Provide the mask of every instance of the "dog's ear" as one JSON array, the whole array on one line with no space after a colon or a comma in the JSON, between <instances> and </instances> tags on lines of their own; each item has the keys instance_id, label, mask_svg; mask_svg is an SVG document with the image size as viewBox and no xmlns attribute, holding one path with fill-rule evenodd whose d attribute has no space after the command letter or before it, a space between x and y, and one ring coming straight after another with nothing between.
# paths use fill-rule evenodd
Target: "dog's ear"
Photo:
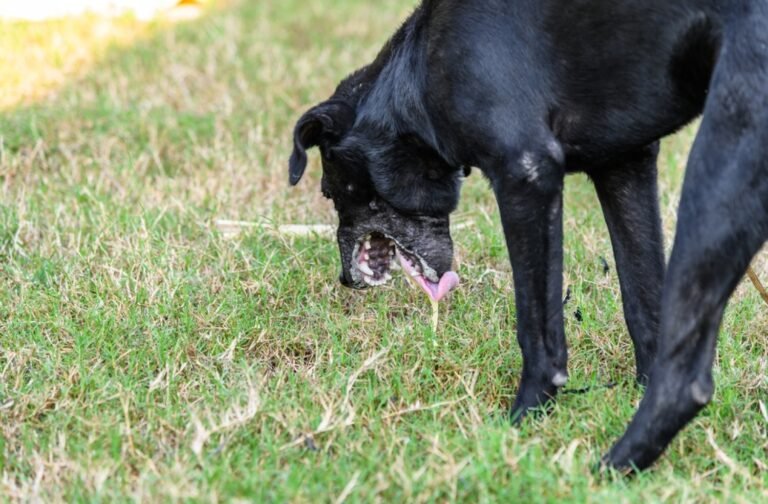
<instances>
[{"instance_id":1,"label":"dog's ear","mask_svg":"<svg viewBox=\"0 0 768 504\"><path fill-rule=\"evenodd\" d=\"M296 185L300 180L306 168L307 160L307 149L321 144L323 140L337 141L353 126L355 117L355 110L348 103L338 100L329 100L314 107L305 113L296 124L294 131L294 147L289 164L289 179L291 185Z\"/></svg>"}]
</instances>

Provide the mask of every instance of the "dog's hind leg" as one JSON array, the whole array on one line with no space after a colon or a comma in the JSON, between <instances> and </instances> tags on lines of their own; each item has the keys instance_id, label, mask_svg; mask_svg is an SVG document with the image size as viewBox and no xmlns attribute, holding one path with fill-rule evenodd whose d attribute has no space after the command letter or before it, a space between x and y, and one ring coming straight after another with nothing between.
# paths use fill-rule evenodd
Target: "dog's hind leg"
<instances>
[{"instance_id":1,"label":"dog's hind leg","mask_svg":"<svg viewBox=\"0 0 768 504\"><path fill-rule=\"evenodd\" d=\"M611 239L619 276L625 317L635 352L637 379L641 384L647 381L653 361L656 355L662 289L665 268L661 222L659 214L656 161L658 154L658 142L638 152L628 155L606 167L589 172L600 200Z\"/></svg>"},{"instance_id":2,"label":"dog's hind leg","mask_svg":"<svg viewBox=\"0 0 768 504\"><path fill-rule=\"evenodd\" d=\"M712 82L702 124L691 155L684 183L675 242L664 284L658 356L653 366L647 390L638 410L627 431L604 459L605 463L621 470L643 469L655 461L673 438L711 399L714 391L712 371L717 335L727 301L756 253L768 237L768 73L768 44L753 44L748 36L739 37L739 41L726 42Z\"/></svg>"}]
</instances>

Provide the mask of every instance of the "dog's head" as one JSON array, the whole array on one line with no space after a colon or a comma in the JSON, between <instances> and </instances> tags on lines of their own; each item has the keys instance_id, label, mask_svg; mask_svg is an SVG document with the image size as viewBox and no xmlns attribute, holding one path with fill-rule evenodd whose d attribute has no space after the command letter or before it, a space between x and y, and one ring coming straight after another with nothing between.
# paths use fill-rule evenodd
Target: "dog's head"
<instances>
[{"instance_id":1,"label":"dog's head","mask_svg":"<svg viewBox=\"0 0 768 504\"><path fill-rule=\"evenodd\" d=\"M398 134L389 128L358 119L355 107L344 100L333 98L312 108L302 116L295 127L293 152L290 161L290 183L295 186L301 178L307 165L307 149L317 146L320 150L323 168L322 193L333 201L339 218L338 241L342 264L340 280L343 285L355 288L382 285L388 280L392 269L402 266L433 299L440 299L457 285L458 277L451 271L453 247L449 226L449 215L456 207L459 198L462 170L451 166L415 134Z\"/></svg>"}]
</instances>

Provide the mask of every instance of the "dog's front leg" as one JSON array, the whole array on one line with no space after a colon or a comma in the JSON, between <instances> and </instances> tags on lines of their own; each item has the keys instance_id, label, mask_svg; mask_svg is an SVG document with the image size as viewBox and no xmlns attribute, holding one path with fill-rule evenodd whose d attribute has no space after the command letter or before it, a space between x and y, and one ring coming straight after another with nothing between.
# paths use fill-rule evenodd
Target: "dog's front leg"
<instances>
[{"instance_id":1,"label":"dog's front leg","mask_svg":"<svg viewBox=\"0 0 768 504\"><path fill-rule=\"evenodd\" d=\"M563 386L567 379L567 349L564 334L562 295L562 192L564 173L561 160L548 149L541 153L526 151L512 157L511 161L497 171L489 173L498 203L513 273L516 298L517 320L517 336L523 357L523 368L517 396L511 411L513 421L519 421L530 409L544 404L555 396L559 387Z\"/></svg>"}]
</instances>

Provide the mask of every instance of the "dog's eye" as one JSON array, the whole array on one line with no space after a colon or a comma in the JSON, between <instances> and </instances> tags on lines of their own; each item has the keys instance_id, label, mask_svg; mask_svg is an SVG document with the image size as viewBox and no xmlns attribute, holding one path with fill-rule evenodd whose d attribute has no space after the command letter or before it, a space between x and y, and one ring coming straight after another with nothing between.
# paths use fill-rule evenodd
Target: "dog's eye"
<instances>
[{"instance_id":1,"label":"dog's eye","mask_svg":"<svg viewBox=\"0 0 768 504\"><path fill-rule=\"evenodd\" d=\"M356 187L352 184L348 184L346 187L347 192L351 193L354 192L355 188Z\"/></svg>"},{"instance_id":2,"label":"dog's eye","mask_svg":"<svg viewBox=\"0 0 768 504\"><path fill-rule=\"evenodd\" d=\"M370 201L369 206L370 210L374 211L378 211L379 209L379 207L377 202L375 199Z\"/></svg>"}]
</instances>

